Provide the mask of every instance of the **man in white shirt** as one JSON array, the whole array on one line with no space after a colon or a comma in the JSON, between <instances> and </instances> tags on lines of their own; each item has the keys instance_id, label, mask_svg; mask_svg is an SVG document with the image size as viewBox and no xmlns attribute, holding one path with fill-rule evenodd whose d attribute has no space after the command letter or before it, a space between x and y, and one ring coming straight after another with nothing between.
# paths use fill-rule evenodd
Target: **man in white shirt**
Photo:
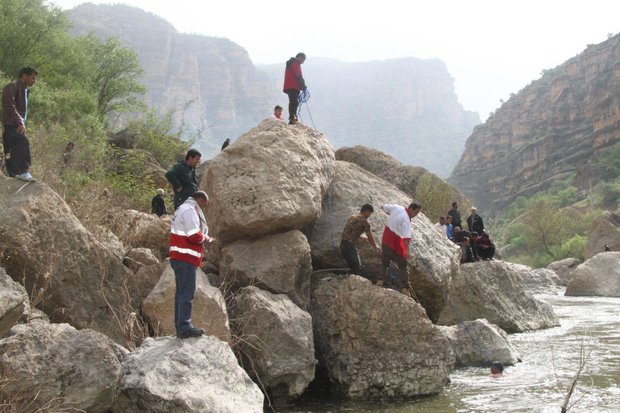
<instances>
[{"instance_id":1,"label":"man in white shirt","mask_svg":"<svg viewBox=\"0 0 620 413\"><path fill-rule=\"evenodd\" d=\"M446 236L447 239L448 235L448 228L446 224L446 219L443 215L439 218L439 222L434 225Z\"/></svg>"}]
</instances>

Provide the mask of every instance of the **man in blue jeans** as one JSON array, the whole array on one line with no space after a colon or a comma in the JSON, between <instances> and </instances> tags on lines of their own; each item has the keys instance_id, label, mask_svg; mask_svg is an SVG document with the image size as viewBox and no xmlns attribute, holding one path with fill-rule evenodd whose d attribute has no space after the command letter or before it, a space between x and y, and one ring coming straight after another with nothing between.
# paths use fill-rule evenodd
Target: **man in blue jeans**
<instances>
[{"instance_id":1,"label":"man in blue jeans","mask_svg":"<svg viewBox=\"0 0 620 413\"><path fill-rule=\"evenodd\" d=\"M170 248L169 252L170 262L175 274L176 287L174 308L176 333L178 338L183 339L193 337L198 337L204 334L204 330L200 328L194 328L191 322L192 304L196 287L196 270L201 265L204 242L213 242L214 238L208 237L208 227L202 209L208 207L208 195L202 191L198 191L186 200L175 212L171 226L170 239Z\"/></svg>"}]
</instances>

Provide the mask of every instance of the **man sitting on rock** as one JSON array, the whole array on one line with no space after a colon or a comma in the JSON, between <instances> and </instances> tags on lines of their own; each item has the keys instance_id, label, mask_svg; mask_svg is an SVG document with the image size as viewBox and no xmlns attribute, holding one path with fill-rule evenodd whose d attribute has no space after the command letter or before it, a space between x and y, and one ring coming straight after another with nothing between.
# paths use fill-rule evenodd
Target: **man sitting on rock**
<instances>
[{"instance_id":1,"label":"man sitting on rock","mask_svg":"<svg viewBox=\"0 0 620 413\"><path fill-rule=\"evenodd\" d=\"M470 239L468 238L464 238L460 245L461 245L461 256L460 260L461 264L468 263L472 263L476 261L475 255L470 243Z\"/></svg>"},{"instance_id":2,"label":"man sitting on rock","mask_svg":"<svg viewBox=\"0 0 620 413\"><path fill-rule=\"evenodd\" d=\"M213 242L214 239L208 236L208 227L202 209L208 207L208 195L202 191L197 191L178 208L173 217L170 234L170 247L169 251L170 263L174 271L176 287L174 308L176 333L178 338L183 339L193 337L198 337L204 334L203 329L193 327L191 322L192 304L196 287L196 269L201 265L204 242Z\"/></svg>"},{"instance_id":3,"label":"man sitting on rock","mask_svg":"<svg viewBox=\"0 0 620 413\"><path fill-rule=\"evenodd\" d=\"M277 105L276 105L273 113L271 116L272 119L281 120L279 121L284 121L284 119L282 117L283 108L281 106Z\"/></svg>"},{"instance_id":4,"label":"man sitting on rock","mask_svg":"<svg viewBox=\"0 0 620 413\"><path fill-rule=\"evenodd\" d=\"M464 239L469 238L470 234L469 231L463 230L459 227L457 226L454 231L453 242L457 243L455 244L461 245Z\"/></svg>"},{"instance_id":5,"label":"man sitting on rock","mask_svg":"<svg viewBox=\"0 0 620 413\"><path fill-rule=\"evenodd\" d=\"M482 234L484 230L484 224L481 216L477 212L477 208L471 206L470 215L467 219L468 228L470 232L477 232L478 234Z\"/></svg>"},{"instance_id":6,"label":"man sitting on rock","mask_svg":"<svg viewBox=\"0 0 620 413\"><path fill-rule=\"evenodd\" d=\"M488 233L484 231L482 235L476 239L476 248L478 256L483 260L492 260L494 256L495 250L495 246Z\"/></svg>"},{"instance_id":7,"label":"man sitting on rock","mask_svg":"<svg viewBox=\"0 0 620 413\"><path fill-rule=\"evenodd\" d=\"M382 207L382 210L389 215L383 234L382 241L382 266L384 269L383 281L376 282L378 286L388 286L390 265L392 261L398 266L398 276L400 292L406 295L413 297L409 282L407 261L410 256L409 248L412 235L411 226L411 220L421 211L421 206L415 203L411 203L407 208L397 205L387 204Z\"/></svg>"},{"instance_id":8,"label":"man sitting on rock","mask_svg":"<svg viewBox=\"0 0 620 413\"><path fill-rule=\"evenodd\" d=\"M438 228L443 235L447 237L448 236L446 223L446 219L443 215L439 218L439 222L435 224L436 228Z\"/></svg>"},{"instance_id":9,"label":"man sitting on rock","mask_svg":"<svg viewBox=\"0 0 620 413\"><path fill-rule=\"evenodd\" d=\"M340 247L342 254L350 269L351 274L361 275L361 263L358 251L356 245L362 234L366 235L366 239L375 250L380 251L375 242L368 219L375 209L369 204L365 204L360 208L360 213L350 217L347 222L342 233Z\"/></svg>"}]
</instances>

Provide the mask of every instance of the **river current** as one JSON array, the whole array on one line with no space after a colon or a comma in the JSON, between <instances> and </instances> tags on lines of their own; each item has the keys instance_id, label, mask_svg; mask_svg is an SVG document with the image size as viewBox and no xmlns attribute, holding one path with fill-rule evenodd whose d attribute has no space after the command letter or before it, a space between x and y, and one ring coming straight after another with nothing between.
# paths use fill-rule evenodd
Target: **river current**
<instances>
[{"instance_id":1,"label":"river current","mask_svg":"<svg viewBox=\"0 0 620 413\"><path fill-rule=\"evenodd\" d=\"M509 340L519 351L523 362L507 367L503 376L499 378L489 377L489 368L457 368L450 376L451 382L439 395L401 403L358 403L331 401L320 398L310 399L297 406L285 410L291 413L325 413L332 412L375 413L379 412L394 413L491 412L560 412L566 390L579 368L580 354L584 355L585 365L570 401L575 404L569 412L620 412L620 298L566 297L559 295L537 295L536 297L552 305L562 326L550 329L510 335Z\"/></svg>"}]
</instances>

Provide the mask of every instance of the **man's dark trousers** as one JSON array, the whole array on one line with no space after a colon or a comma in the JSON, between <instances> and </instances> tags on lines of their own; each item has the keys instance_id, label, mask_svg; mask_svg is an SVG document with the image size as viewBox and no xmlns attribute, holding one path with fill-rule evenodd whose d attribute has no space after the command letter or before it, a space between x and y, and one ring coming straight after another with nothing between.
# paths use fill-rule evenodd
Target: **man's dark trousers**
<instances>
[{"instance_id":1,"label":"man's dark trousers","mask_svg":"<svg viewBox=\"0 0 620 413\"><path fill-rule=\"evenodd\" d=\"M300 91L293 89L289 89L285 91L289 98L289 120L291 120L295 118L296 117L299 103L299 97Z\"/></svg>"},{"instance_id":2,"label":"man's dark trousers","mask_svg":"<svg viewBox=\"0 0 620 413\"><path fill-rule=\"evenodd\" d=\"M29 141L27 137L18 133L16 126L8 126L4 125L3 142L5 158L5 162L8 174L12 177L28 172L31 163L31 159Z\"/></svg>"},{"instance_id":3,"label":"man's dark trousers","mask_svg":"<svg viewBox=\"0 0 620 413\"><path fill-rule=\"evenodd\" d=\"M389 274L390 264L393 261L397 265L399 273L397 279L399 283L398 287L401 289L406 288L410 288L408 276L408 264L406 259L397 254L395 250L384 244L382 244L382 254L381 258L382 262L382 266L385 270L384 275L384 286L391 286Z\"/></svg>"},{"instance_id":4,"label":"man's dark trousers","mask_svg":"<svg viewBox=\"0 0 620 413\"><path fill-rule=\"evenodd\" d=\"M358 251L354 244L346 240L341 240L340 247L342 253L351 271L351 274L361 275L361 263Z\"/></svg>"},{"instance_id":5,"label":"man's dark trousers","mask_svg":"<svg viewBox=\"0 0 620 413\"><path fill-rule=\"evenodd\" d=\"M196 283L196 273L197 267L189 263L177 260L170 260L171 267L174 269L176 285L174 311L175 309L175 325L177 334L190 331L193 327L191 322L192 308L192 301L195 295Z\"/></svg>"}]
</instances>

